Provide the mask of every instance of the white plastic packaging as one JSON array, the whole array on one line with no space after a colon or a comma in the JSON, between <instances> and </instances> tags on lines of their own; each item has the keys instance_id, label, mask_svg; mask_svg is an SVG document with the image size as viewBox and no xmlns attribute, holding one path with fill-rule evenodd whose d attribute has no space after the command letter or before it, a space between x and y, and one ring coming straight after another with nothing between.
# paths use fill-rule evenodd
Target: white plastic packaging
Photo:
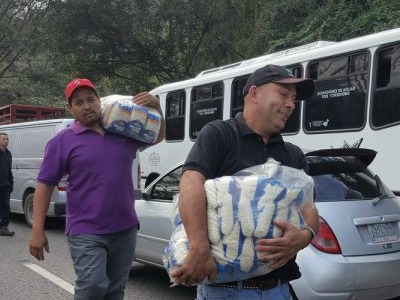
<instances>
[{"instance_id":1,"label":"white plastic packaging","mask_svg":"<svg viewBox=\"0 0 400 300\"><path fill-rule=\"evenodd\" d=\"M270 238L282 236L283 232L273 224L274 220L285 220L299 228L305 225L300 209L307 203L313 205L313 179L303 171L282 165L270 158L265 164L243 170L231 176L225 176L206 181L205 186L207 201L208 232L211 250L214 257L218 273L215 283L220 283L243 280L270 273L267 264L258 260L255 248L257 240L261 238ZM176 227L165 250L163 258L165 267L169 273L175 268L181 266L188 251L188 242L186 233L175 205L175 214L173 221Z\"/></svg>"},{"instance_id":2,"label":"white plastic packaging","mask_svg":"<svg viewBox=\"0 0 400 300\"><path fill-rule=\"evenodd\" d=\"M160 114L154 108L137 105L133 102L133 96L113 95L101 98L102 110L100 121L105 129L111 132L119 134L147 143L155 143L157 139L160 130L162 119Z\"/></svg>"}]
</instances>

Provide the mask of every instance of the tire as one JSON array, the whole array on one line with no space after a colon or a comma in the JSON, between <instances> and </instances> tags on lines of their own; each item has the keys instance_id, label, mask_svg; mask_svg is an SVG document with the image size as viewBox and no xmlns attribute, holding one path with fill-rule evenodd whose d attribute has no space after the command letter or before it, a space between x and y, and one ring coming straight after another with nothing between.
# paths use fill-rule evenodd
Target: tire
<instances>
[{"instance_id":1,"label":"tire","mask_svg":"<svg viewBox=\"0 0 400 300\"><path fill-rule=\"evenodd\" d=\"M32 227L33 219L33 203L34 195L35 194L31 193L26 197L26 199L24 203L24 214L26 223L31 227Z\"/></svg>"}]
</instances>

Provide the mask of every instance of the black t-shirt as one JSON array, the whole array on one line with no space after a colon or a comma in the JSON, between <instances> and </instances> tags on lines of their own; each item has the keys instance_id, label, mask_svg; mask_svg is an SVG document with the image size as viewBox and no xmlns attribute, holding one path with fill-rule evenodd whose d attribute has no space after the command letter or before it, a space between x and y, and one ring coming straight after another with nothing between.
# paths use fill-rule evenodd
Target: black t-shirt
<instances>
[{"instance_id":1,"label":"black t-shirt","mask_svg":"<svg viewBox=\"0 0 400 300\"><path fill-rule=\"evenodd\" d=\"M305 156L299 147L293 144L283 141L282 136L278 133L274 134L266 145L262 138L248 127L245 122L242 113L238 113L234 119L230 119L225 121L219 120L209 123L203 127L185 162L182 170L194 170L199 172L204 175L206 179L212 179L223 176L228 176L246 168L265 163L268 158L272 158L284 165L303 170L308 174L308 167ZM288 281L296 279L302 276L294 258L282 267L268 274L264 275L265 278L273 277Z\"/></svg>"},{"instance_id":2,"label":"black t-shirt","mask_svg":"<svg viewBox=\"0 0 400 300\"><path fill-rule=\"evenodd\" d=\"M7 148L5 151L0 151L0 187L11 186L13 185L13 176L11 170L12 157L11 154Z\"/></svg>"}]
</instances>

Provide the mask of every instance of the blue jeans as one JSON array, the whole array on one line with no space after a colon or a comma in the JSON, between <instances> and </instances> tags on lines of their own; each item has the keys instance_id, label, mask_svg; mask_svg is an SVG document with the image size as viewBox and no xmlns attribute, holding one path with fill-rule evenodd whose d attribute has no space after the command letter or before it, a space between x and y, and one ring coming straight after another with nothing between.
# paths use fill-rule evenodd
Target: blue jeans
<instances>
[{"instance_id":1,"label":"blue jeans","mask_svg":"<svg viewBox=\"0 0 400 300\"><path fill-rule=\"evenodd\" d=\"M124 297L125 286L128 279L132 264L136 244L137 232L137 226L128 230L118 233L103 235L93 235L89 234L75 235L68 235L67 238L74 267L77 278L75 284L75 291L74 300L122 300Z\"/></svg>"},{"instance_id":2,"label":"blue jeans","mask_svg":"<svg viewBox=\"0 0 400 300\"><path fill-rule=\"evenodd\" d=\"M6 226L6 228L9 224L10 208L10 202L11 186L3 186L5 187L0 187L0 226Z\"/></svg>"},{"instance_id":3,"label":"blue jeans","mask_svg":"<svg viewBox=\"0 0 400 300\"><path fill-rule=\"evenodd\" d=\"M290 292L288 283L283 283L274 288L266 290L256 289L229 288L215 286L209 285L197 285L197 296L196 300L250 300L291 300Z\"/></svg>"}]
</instances>

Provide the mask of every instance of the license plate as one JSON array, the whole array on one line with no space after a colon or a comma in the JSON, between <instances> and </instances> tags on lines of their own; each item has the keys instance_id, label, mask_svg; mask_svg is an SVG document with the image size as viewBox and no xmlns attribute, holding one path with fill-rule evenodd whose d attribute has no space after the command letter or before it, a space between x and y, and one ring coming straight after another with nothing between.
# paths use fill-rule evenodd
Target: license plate
<instances>
[{"instance_id":1,"label":"license plate","mask_svg":"<svg viewBox=\"0 0 400 300\"><path fill-rule=\"evenodd\" d=\"M388 223L381 223L377 224L374 224L368 225L368 230L372 239L374 243L378 243L385 242L394 241L399 239L399 237L397 236L392 224Z\"/></svg>"}]
</instances>

